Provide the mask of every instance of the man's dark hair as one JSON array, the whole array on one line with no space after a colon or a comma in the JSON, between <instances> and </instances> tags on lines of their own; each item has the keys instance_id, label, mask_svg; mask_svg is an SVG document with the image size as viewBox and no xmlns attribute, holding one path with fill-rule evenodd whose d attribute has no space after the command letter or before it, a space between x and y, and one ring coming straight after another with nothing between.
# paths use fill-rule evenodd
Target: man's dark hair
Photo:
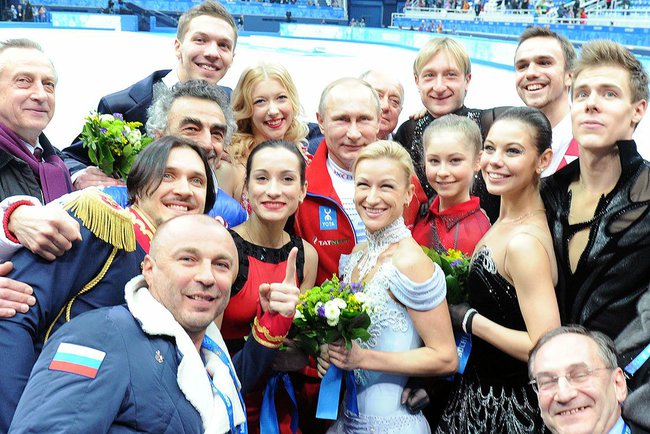
<instances>
[{"instance_id":1,"label":"man's dark hair","mask_svg":"<svg viewBox=\"0 0 650 434\"><path fill-rule=\"evenodd\" d=\"M520 35L517 50L524 41L533 38L538 37L555 39L559 44L563 53L564 59L564 70L570 72L574 69L577 57L575 49L572 43L565 37L545 27L533 26L528 28Z\"/></svg>"},{"instance_id":2,"label":"man's dark hair","mask_svg":"<svg viewBox=\"0 0 650 434\"><path fill-rule=\"evenodd\" d=\"M206 200L203 212L208 213L214 205L216 198L216 193L214 181L206 153L201 146L190 140L173 136L166 136L151 143L139 153L127 177L128 204L134 204L137 198L149 196L160 186L165 172L167 161L172 149L179 148L188 148L195 151L203 161L207 183Z\"/></svg>"}]
</instances>

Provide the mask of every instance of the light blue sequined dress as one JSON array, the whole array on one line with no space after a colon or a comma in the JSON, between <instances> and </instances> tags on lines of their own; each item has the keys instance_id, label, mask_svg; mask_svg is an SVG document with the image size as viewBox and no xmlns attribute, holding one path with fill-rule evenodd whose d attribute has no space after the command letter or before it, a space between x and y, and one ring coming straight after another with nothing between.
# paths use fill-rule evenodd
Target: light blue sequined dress
<instances>
[{"instance_id":1,"label":"light blue sequined dress","mask_svg":"<svg viewBox=\"0 0 650 434\"><path fill-rule=\"evenodd\" d=\"M446 287L443 272L436 266L435 271L429 279L422 283L415 283L402 274L392 263L388 262L381 265L370 282L365 285L364 291L369 297L374 310L371 314L370 338L369 342L360 342L360 347L387 352L403 352L423 346L422 341L415 328L405 306L420 311L427 311L439 305L445 299ZM327 433L382 433L423 434L431 432L429 425L422 413L411 414L401 402L401 394L409 376L376 371L355 370L358 395L359 417L346 410L344 399L338 420ZM343 280L350 280L350 276L361 257L362 251L341 258L341 268ZM395 299L390 296L391 292Z\"/></svg>"}]
</instances>

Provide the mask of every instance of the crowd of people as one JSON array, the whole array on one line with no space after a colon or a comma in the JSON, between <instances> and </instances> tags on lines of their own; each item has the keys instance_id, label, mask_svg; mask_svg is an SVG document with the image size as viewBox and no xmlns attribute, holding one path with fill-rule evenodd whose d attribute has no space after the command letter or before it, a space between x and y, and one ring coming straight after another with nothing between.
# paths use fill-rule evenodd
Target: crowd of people
<instances>
[{"instance_id":1,"label":"crowd of people","mask_svg":"<svg viewBox=\"0 0 650 434\"><path fill-rule=\"evenodd\" d=\"M0 43L0 210L3 220L0 245L0 432L96 432L511 433L650 433L647 403L650 398L650 295L650 164L639 155L632 137L648 106L648 74L629 49L608 40L585 43L579 57L570 41L547 28L532 27L521 33L513 62L521 107L468 108L463 104L472 80L471 60L460 41L440 36L424 44L413 61L413 74L423 109L398 127L405 86L384 71L370 70L356 78L341 74L322 90L315 124L302 120L298 88L282 64L264 62L244 70L234 90L218 84L232 64L237 44L237 24L221 4L207 0L181 15L174 45L177 63L99 101L98 111L140 122L154 141L139 153L125 182L94 168L79 137L61 152L42 133L54 115L57 74L46 53L33 40L13 39ZM309 357L288 338L301 293L335 275L346 281L361 283L370 307L369 340L322 345L318 357ZM331 423L315 418L320 379L332 366L355 373L356 405L342 398L337 419ZM442 252L456 248L471 257L467 303L448 305L445 272L427 257L420 245ZM471 335L471 352L461 375L454 333ZM286 386L268 397L278 380ZM276 414L265 411L270 399Z\"/></svg>"},{"instance_id":2,"label":"crowd of people","mask_svg":"<svg viewBox=\"0 0 650 434\"><path fill-rule=\"evenodd\" d=\"M12 4L7 6L6 10L3 10L3 20L13 21L42 22L48 22L47 9L43 4L39 7L27 1L26 3L22 2L16 5Z\"/></svg>"}]
</instances>

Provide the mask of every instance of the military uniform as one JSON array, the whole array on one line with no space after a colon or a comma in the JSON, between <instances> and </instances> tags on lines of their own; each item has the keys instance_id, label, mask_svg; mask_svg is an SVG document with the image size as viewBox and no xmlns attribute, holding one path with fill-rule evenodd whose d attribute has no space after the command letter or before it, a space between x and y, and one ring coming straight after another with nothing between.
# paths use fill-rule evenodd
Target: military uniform
<instances>
[{"instance_id":1,"label":"military uniform","mask_svg":"<svg viewBox=\"0 0 650 434\"><path fill-rule=\"evenodd\" d=\"M73 217L80 221L82 240L74 243L72 248L54 261L47 261L23 248L13 256L14 269L8 277L27 283L34 289L36 304L25 314L19 313L14 318L0 319L0 428L0 432L7 432L17 405L43 344L52 333L72 318L96 308L124 304L124 285L141 271L141 264L147 251L156 228L136 205L124 210L111 197L95 189L87 189L74 197L66 206ZM274 359L278 349L291 324L279 315L258 314L260 326L252 330L252 339L248 339L242 351L233 356L233 362L244 392L252 389Z\"/></svg>"},{"instance_id":2,"label":"military uniform","mask_svg":"<svg viewBox=\"0 0 650 434\"><path fill-rule=\"evenodd\" d=\"M33 288L36 303L26 314L19 313L14 318L0 319L0 432L6 432L31 370L46 338L71 318L95 308L124 304L124 287L128 280L140 273L140 265L146 253L145 249L135 241L133 220L140 220L144 217L138 213L130 213L120 207L109 197L95 190L80 193L68 204L69 212L80 223L82 240L73 243L72 248L54 261L47 261L25 249L20 250L13 256L14 269L7 277L29 284ZM142 228L151 227L150 222L142 221Z\"/></svg>"}]
</instances>

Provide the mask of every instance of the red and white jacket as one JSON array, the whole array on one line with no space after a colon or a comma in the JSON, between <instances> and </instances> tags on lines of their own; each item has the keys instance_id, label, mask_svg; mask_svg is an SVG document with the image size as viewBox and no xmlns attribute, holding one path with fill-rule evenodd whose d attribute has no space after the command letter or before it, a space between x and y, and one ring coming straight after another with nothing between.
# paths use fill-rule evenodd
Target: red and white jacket
<instances>
[{"instance_id":1,"label":"red and white jacket","mask_svg":"<svg viewBox=\"0 0 650 434\"><path fill-rule=\"evenodd\" d=\"M340 199L335 190L326 165L328 151L324 138L316 152L311 163L307 168L306 177L308 184L307 194L305 200L298 208L295 215L295 230L296 234L314 246L318 254L319 261L316 285L338 273L339 259L342 254L350 254L357 243L351 220L345 212ZM415 186L415 193L409 207L404 210L404 218L406 226L412 229L418 216L428 213L428 205L425 193L415 175L412 181Z\"/></svg>"}]
</instances>

